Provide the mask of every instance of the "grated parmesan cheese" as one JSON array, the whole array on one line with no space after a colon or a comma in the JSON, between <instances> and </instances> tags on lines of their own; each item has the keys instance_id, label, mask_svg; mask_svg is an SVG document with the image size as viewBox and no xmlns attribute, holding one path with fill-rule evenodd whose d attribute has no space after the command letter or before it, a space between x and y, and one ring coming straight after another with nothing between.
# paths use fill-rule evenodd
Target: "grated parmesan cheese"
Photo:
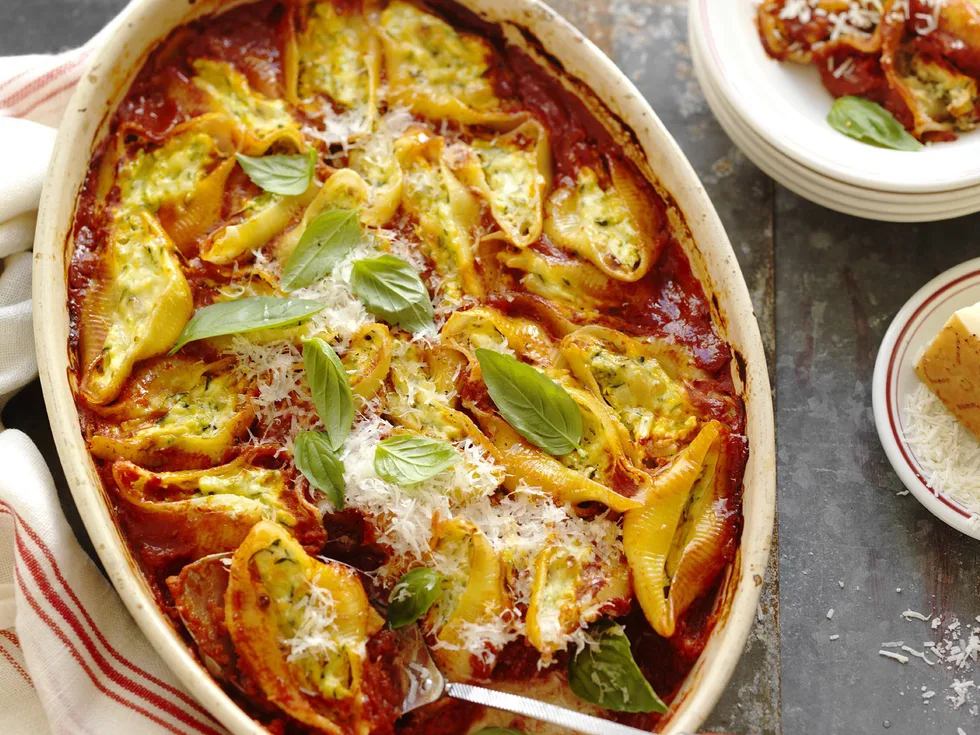
<instances>
[{"instance_id":1,"label":"grated parmesan cheese","mask_svg":"<svg viewBox=\"0 0 980 735\"><path fill-rule=\"evenodd\" d=\"M820 6L826 0L786 0L776 16L782 21L794 21L806 25L818 20L824 20L830 25L826 41L835 42L842 38L851 37L866 39L871 38L882 21L885 13L884 0L848 0L846 8L830 11ZM921 0L932 12L916 13L914 17L914 30L920 35L928 35L939 28L939 16L946 0ZM897 0L890 7L888 15L890 20L899 22L911 20L908 0ZM818 49L824 42L818 41L810 45L813 50ZM791 53L802 49L790 46ZM845 75L848 71L842 71L839 75ZM835 71L835 76L840 77Z\"/></svg>"},{"instance_id":2,"label":"grated parmesan cheese","mask_svg":"<svg viewBox=\"0 0 980 735\"><path fill-rule=\"evenodd\" d=\"M809 24L816 18L825 18L831 25L829 40L836 41L842 36L870 37L882 19L883 6L880 0L851 0L846 9L834 12L828 12L820 6L821 0L786 0L778 15L780 20L795 20L802 24Z\"/></svg>"},{"instance_id":3,"label":"grated parmesan cheese","mask_svg":"<svg viewBox=\"0 0 980 735\"><path fill-rule=\"evenodd\" d=\"M907 664L910 659L908 657L888 650L883 649L878 651L879 655L895 660L902 664Z\"/></svg>"},{"instance_id":4,"label":"grated parmesan cheese","mask_svg":"<svg viewBox=\"0 0 980 735\"><path fill-rule=\"evenodd\" d=\"M850 78L851 73L854 71L854 60L849 56L844 62L835 69L832 74L834 78L839 79L842 77L846 77ZM832 57L828 57L828 60L832 65L833 61Z\"/></svg>"},{"instance_id":5,"label":"grated parmesan cheese","mask_svg":"<svg viewBox=\"0 0 980 735\"><path fill-rule=\"evenodd\" d=\"M292 637L283 642L289 652L286 659L291 662L309 658L324 662L342 651L361 658L366 658L365 639L358 638L346 639L338 635L336 602L329 590L319 585L317 576L309 585L308 593L296 606L299 612L299 622Z\"/></svg>"},{"instance_id":6,"label":"grated parmesan cheese","mask_svg":"<svg viewBox=\"0 0 980 735\"><path fill-rule=\"evenodd\" d=\"M902 645L901 649L910 655L921 659L930 666L934 666L936 662L931 660L922 652L916 650L911 647L906 645Z\"/></svg>"},{"instance_id":7,"label":"grated parmesan cheese","mask_svg":"<svg viewBox=\"0 0 980 735\"><path fill-rule=\"evenodd\" d=\"M282 340L261 344L253 342L245 335L233 335L224 353L236 357L238 374L254 382L257 393L251 397L261 434L252 436L252 442L261 443L268 439L267 433L276 418L282 415L282 409L285 402L289 403L289 413L292 429L289 433L290 438L301 428L311 428L317 420L312 410L312 399L303 376L301 350L290 341Z\"/></svg>"},{"instance_id":8,"label":"grated parmesan cheese","mask_svg":"<svg viewBox=\"0 0 980 735\"><path fill-rule=\"evenodd\" d=\"M508 570L507 583L513 607L494 621L463 626L461 647L486 657L525 633L521 611L530 601L534 558L547 546L559 539L563 544L580 544L593 549L598 560L622 557L621 530L616 522L603 515L589 520L578 518L571 507L557 505L549 492L521 484L512 494L500 495L497 490L505 474L489 456L468 438L455 445L463 459L452 468L417 486L407 488L385 482L374 471L374 446L391 432L393 425L369 410L355 425L342 455L345 466L346 506L363 512L377 530L379 542L391 550L391 558L375 574L389 585L408 570L422 564L451 577L457 570L459 561L433 549L432 521L456 519L470 521L483 533ZM564 637L563 643L581 648L588 643L584 624ZM450 649L453 644L441 642L436 645Z\"/></svg>"},{"instance_id":9,"label":"grated parmesan cheese","mask_svg":"<svg viewBox=\"0 0 980 735\"><path fill-rule=\"evenodd\" d=\"M941 617L930 618L910 609L901 614L907 620L918 620L929 623L929 628L941 636L940 641L924 641L922 646L928 653L917 650L900 642L900 648L910 656L901 656L908 661L912 657L920 659L930 667L937 667L941 670L960 672L971 669L975 670L980 660L980 625L964 624L954 615L948 624L943 627ZM945 699L953 710L958 710L970 701L971 694L977 689L974 679L964 679L956 678L949 686L952 693L946 695ZM923 700L930 701L936 693L924 685L921 689ZM884 643L879 654L886 655L893 652L883 650L895 644ZM970 709L971 714L980 715L980 708L973 704ZM980 624L980 615L973 620ZM894 659L901 654L888 655Z\"/></svg>"},{"instance_id":10,"label":"grated parmesan cheese","mask_svg":"<svg viewBox=\"0 0 980 735\"><path fill-rule=\"evenodd\" d=\"M946 495L958 502L973 514L975 521L980 513L980 442L948 411L939 398L924 384L920 384L907 396L904 414L905 424L905 437L920 467L929 487L937 493Z\"/></svg>"}]
</instances>

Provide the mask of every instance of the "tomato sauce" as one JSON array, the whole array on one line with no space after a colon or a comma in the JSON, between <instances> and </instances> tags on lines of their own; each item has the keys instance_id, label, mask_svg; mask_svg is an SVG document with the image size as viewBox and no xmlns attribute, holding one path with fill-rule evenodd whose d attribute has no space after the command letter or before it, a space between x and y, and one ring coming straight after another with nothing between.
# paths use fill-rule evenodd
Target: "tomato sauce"
<instances>
[{"instance_id":1,"label":"tomato sauce","mask_svg":"<svg viewBox=\"0 0 980 735\"><path fill-rule=\"evenodd\" d=\"M710 304L682 248L669 230L666 204L649 183L642 185L659 226L651 235L659 255L650 272L636 283L616 285L603 295L597 322L635 336L660 338L688 348L702 374L690 387L692 400L702 417L721 419L731 430L719 463L727 487L719 506L728 531L716 573L734 557L741 531L741 481L747 455L744 431L744 405L736 395L731 376L732 352L713 327ZM292 2L265 0L235 8L215 18L205 18L172 33L149 58L113 117L112 130L152 143L162 141L176 126L210 110L205 96L190 83L193 59L203 57L225 60L245 74L253 87L270 97L283 96L285 39L297 16ZM554 157L555 186L574 182L581 167L593 167L603 186L608 186L610 165L617 164L639 174L620 146L579 100L520 51L504 47L500 31L447 0L435 4L455 25L481 33L496 49L491 73L499 96L536 117L549 131ZM401 700L400 685L393 677L393 639L387 632L372 639L365 674L365 691L375 735L457 735L482 714L480 706L445 699L395 721ZM189 527L136 510L121 499L107 462L96 460L113 506L114 515L163 606L180 629L173 598L164 581L193 559ZM654 633L635 607L625 619L636 657L655 689L666 699L676 691L700 653L715 622L711 610L716 592L712 589L680 622L679 634L667 641ZM99 274L107 232L96 202L100 159L97 155L80 200L71 241L72 255L68 274L73 353L78 354L82 301ZM356 511L346 511L324 517L326 541L321 553L366 570L376 569L387 555L374 537L373 527ZM539 653L522 640L505 647L492 674L494 680L527 682L565 668L569 654L561 653L551 669L538 670ZM231 279L236 266L214 266L186 251L182 265L198 308L212 302L217 289ZM252 697L242 705L275 733L304 732L302 728ZM240 171L231 175L222 209L224 219L258 190ZM491 303L508 312L529 314L542 304L532 295L498 292ZM881 68L869 62L852 92L839 85L839 93L875 92ZM264 430L267 441L283 441L290 426L288 415ZM532 247L555 258L572 258L544 236ZM103 419L84 402L79 406L84 429L93 430ZM650 728L659 719L656 715L620 716L620 720ZM190 345L188 353L206 359L215 359L204 346ZM397 226L407 238L414 228L411 219L403 217ZM229 692L241 701L241 693L230 686ZM345 5L358 6L360 0L343 0ZM182 466L174 459L169 468Z\"/></svg>"},{"instance_id":2,"label":"tomato sauce","mask_svg":"<svg viewBox=\"0 0 980 735\"><path fill-rule=\"evenodd\" d=\"M890 112L908 129L914 124L913 116L902 96L890 84L883 69L878 55L854 53L852 49L842 49L828 56L832 63L817 63L823 84L834 97L853 96L863 97L879 104ZM842 66L845 71L841 73Z\"/></svg>"}]
</instances>

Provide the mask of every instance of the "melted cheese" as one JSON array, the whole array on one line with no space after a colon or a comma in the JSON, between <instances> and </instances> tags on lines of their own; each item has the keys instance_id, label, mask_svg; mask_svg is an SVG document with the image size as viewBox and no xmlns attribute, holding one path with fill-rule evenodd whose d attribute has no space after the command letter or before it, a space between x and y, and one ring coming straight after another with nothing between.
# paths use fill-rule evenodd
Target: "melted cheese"
<instances>
[{"instance_id":1,"label":"melted cheese","mask_svg":"<svg viewBox=\"0 0 980 735\"><path fill-rule=\"evenodd\" d=\"M510 606L506 596L501 561L488 540L473 523L456 519L439 523L434 530L433 566L447 578L442 593L423 618L423 629L437 641L431 650L440 669L447 677L457 681L472 679L484 673L474 668L472 658L479 659L486 668L492 668L498 648L484 635L474 639L473 630L496 628L502 613Z\"/></svg>"},{"instance_id":2,"label":"melted cheese","mask_svg":"<svg viewBox=\"0 0 980 735\"><path fill-rule=\"evenodd\" d=\"M473 231L479 226L480 207L479 202L449 169L443 157L444 141L442 137L431 137L423 131L416 129L401 137L395 144L395 150L403 171L403 206L410 213L416 216L424 253L433 263L442 281L442 297L455 305L461 302L464 293L479 299L483 294L483 287L475 268Z\"/></svg>"},{"instance_id":3,"label":"melted cheese","mask_svg":"<svg viewBox=\"0 0 980 735\"><path fill-rule=\"evenodd\" d=\"M560 348L578 379L609 405L629 432L630 438L650 459L668 457L676 453L681 445L697 427L697 419L685 385L670 375L651 347L612 330L589 327L565 337Z\"/></svg>"},{"instance_id":4,"label":"melted cheese","mask_svg":"<svg viewBox=\"0 0 980 735\"><path fill-rule=\"evenodd\" d=\"M552 654L563 649L571 642L581 640L586 626L605 612L624 609L628 603L630 592L629 571L623 555L615 551L607 556L599 556L600 546L582 543L578 538L557 539L541 551L535 558L531 596L527 614L527 640L543 654L540 666L550 663Z\"/></svg>"},{"instance_id":5,"label":"melted cheese","mask_svg":"<svg viewBox=\"0 0 980 735\"><path fill-rule=\"evenodd\" d=\"M129 394L121 404L113 407L113 413L123 416L122 422L91 438L92 454L107 459L124 458L144 466L154 466L166 457L160 453L168 450L217 461L227 452L237 437L247 429L254 415L246 398L241 395L239 382L232 373L214 374L214 367L195 361L172 358L156 366L151 366L135 379L137 390L148 390L150 402Z\"/></svg>"},{"instance_id":6,"label":"melted cheese","mask_svg":"<svg viewBox=\"0 0 980 735\"><path fill-rule=\"evenodd\" d=\"M380 69L380 53L376 39L364 17L354 12L339 13L331 1L313 4L304 29L298 38L298 97L314 110L313 99L322 94L344 110L351 111L366 119L375 115L375 99Z\"/></svg>"},{"instance_id":7,"label":"melted cheese","mask_svg":"<svg viewBox=\"0 0 980 735\"><path fill-rule=\"evenodd\" d=\"M223 226L209 236L201 249L201 257L206 261L219 264L229 263L250 251L263 246L287 226L299 210L313 199L317 191L316 185L312 182L307 192L296 196L283 196L268 192L263 192L248 200L242 208L231 216L231 223Z\"/></svg>"},{"instance_id":8,"label":"melted cheese","mask_svg":"<svg viewBox=\"0 0 980 735\"><path fill-rule=\"evenodd\" d=\"M490 140L475 138L468 148L464 147L457 167L460 178L481 193L488 201L493 216L506 239L518 247L525 247L538 239L543 228L543 201L551 183L550 148L546 131L537 121L530 120L508 133Z\"/></svg>"},{"instance_id":9,"label":"melted cheese","mask_svg":"<svg viewBox=\"0 0 980 735\"><path fill-rule=\"evenodd\" d=\"M532 293L547 299L580 309L596 309L608 300L614 282L591 263L577 259L555 259L545 256L531 248L525 248L516 252L506 251L498 253L498 258L505 266L525 272L520 281L522 286Z\"/></svg>"},{"instance_id":10,"label":"melted cheese","mask_svg":"<svg viewBox=\"0 0 980 735\"><path fill-rule=\"evenodd\" d=\"M269 98L251 89L246 77L227 63L201 58L192 62L196 73L192 80L193 84L210 95L216 108L235 119L242 127L246 136L247 153L261 153L278 140L284 142L295 150L305 150L298 125L289 112L283 100Z\"/></svg>"},{"instance_id":11,"label":"melted cheese","mask_svg":"<svg viewBox=\"0 0 980 735\"><path fill-rule=\"evenodd\" d=\"M555 242L586 258L609 276L624 281L636 281L648 272L653 263L650 233L646 232L638 211L650 204L636 201L640 197L634 189L623 186L604 189L600 186L596 173L591 168L583 167L578 171L578 180L573 187L564 186L554 191L548 201L544 231Z\"/></svg>"},{"instance_id":12,"label":"melted cheese","mask_svg":"<svg viewBox=\"0 0 980 735\"><path fill-rule=\"evenodd\" d=\"M251 514L259 519L264 517L288 527L294 526L298 520L283 499L287 489L286 478L281 470L252 466L238 459L231 463L212 469L153 473L125 462L125 473L114 467L117 483L131 500L144 503L179 505L188 504ZM146 499L147 488L151 486L155 487L154 496L163 494L166 499L159 501Z\"/></svg>"},{"instance_id":13,"label":"melted cheese","mask_svg":"<svg viewBox=\"0 0 980 735\"><path fill-rule=\"evenodd\" d=\"M312 558L278 525L263 521L255 526L232 559L226 605L228 629L244 667L251 672L268 699L300 722L335 735L347 732L316 707L317 698L350 700L353 717L360 718L365 704L359 695L367 641L383 627L383 620L372 608L357 573L337 562L325 563Z\"/></svg>"},{"instance_id":14,"label":"melted cheese","mask_svg":"<svg viewBox=\"0 0 980 735\"><path fill-rule=\"evenodd\" d=\"M389 395L388 415L398 424L432 437L450 441L459 441L465 436L465 432L455 417L453 409L458 401L452 381L453 376L438 368L443 367L439 362L430 363L428 352L423 346L403 340L395 340L391 360L390 373L393 390Z\"/></svg>"},{"instance_id":15,"label":"melted cheese","mask_svg":"<svg viewBox=\"0 0 980 735\"><path fill-rule=\"evenodd\" d=\"M170 240L156 221L149 214L133 215L116 219L110 234L105 281L87 294L83 311L82 342L86 361L81 388L87 399L96 404L104 404L115 398L137 362L165 352L174 344L193 312L192 295Z\"/></svg>"},{"instance_id":16,"label":"melted cheese","mask_svg":"<svg viewBox=\"0 0 980 735\"><path fill-rule=\"evenodd\" d=\"M221 156L214 139L204 131L192 131L170 138L164 145L150 151L140 149L133 158L120 165L117 181L120 191L120 211L123 216L135 211L144 210L155 212L165 203L183 201L190 197L203 179L208 169L216 163Z\"/></svg>"},{"instance_id":17,"label":"melted cheese","mask_svg":"<svg viewBox=\"0 0 980 735\"><path fill-rule=\"evenodd\" d=\"M389 94L391 102L409 106L413 112L435 119L447 118L470 124L490 124L509 121L510 116L498 111L499 101L495 95L489 71L490 47L484 39L467 34L460 34L444 21L407 3L395 0L381 14L382 40L385 52L387 81L391 88Z\"/></svg>"}]
</instances>

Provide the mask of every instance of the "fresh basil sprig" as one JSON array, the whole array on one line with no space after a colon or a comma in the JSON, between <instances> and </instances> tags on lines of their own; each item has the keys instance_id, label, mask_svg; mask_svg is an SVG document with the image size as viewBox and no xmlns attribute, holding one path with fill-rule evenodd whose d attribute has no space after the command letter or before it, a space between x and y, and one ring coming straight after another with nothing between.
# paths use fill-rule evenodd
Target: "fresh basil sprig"
<instances>
[{"instance_id":1,"label":"fresh basil sprig","mask_svg":"<svg viewBox=\"0 0 980 735\"><path fill-rule=\"evenodd\" d=\"M389 597L388 616L388 623L391 629L397 629L414 623L426 613L442 592L443 575L428 568L417 568L403 575L393 589Z\"/></svg>"},{"instance_id":2,"label":"fresh basil sprig","mask_svg":"<svg viewBox=\"0 0 980 735\"><path fill-rule=\"evenodd\" d=\"M826 120L835 130L864 143L897 150L916 151L923 147L888 110L876 103L863 98L852 96L845 96L836 100Z\"/></svg>"},{"instance_id":3,"label":"fresh basil sprig","mask_svg":"<svg viewBox=\"0 0 980 735\"><path fill-rule=\"evenodd\" d=\"M382 479L403 486L410 486L424 481L455 465L460 459L460 455L450 443L417 435L399 435L383 440L376 445L374 464L375 470Z\"/></svg>"},{"instance_id":4,"label":"fresh basil sprig","mask_svg":"<svg viewBox=\"0 0 980 735\"><path fill-rule=\"evenodd\" d=\"M391 324L399 326L414 333L433 325L433 309L427 289L418 274L407 261L393 255L387 254L376 258L359 260L353 264L350 283L353 290L369 311Z\"/></svg>"},{"instance_id":5,"label":"fresh basil sprig","mask_svg":"<svg viewBox=\"0 0 980 735\"><path fill-rule=\"evenodd\" d=\"M475 351L489 395L505 420L525 438L548 453L555 455L567 454L580 445L583 429L583 421L581 410L564 388L533 367L522 362L511 356L484 348L479 348Z\"/></svg>"},{"instance_id":6,"label":"fresh basil sprig","mask_svg":"<svg viewBox=\"0 0 980 735\"><path fill-rule=\"evenodd\" d=\"M315 171L316 153L312 147L307 154L293 155L271 155L254 157L236 153L236 158L250 180L265 191L286 196L296 196L305 192L309 186Z\"/></svg>"},{"instance_id":7,"label":"fresh basil sprig","mask_svg":"<svg viewBox=\"0 0 980 735\"><path fill-rule=\"evenodd\" d=\"M626 712L650 712L665 713L667 708L644 677L632 656L630 644L621 626L607 618L591 627L590 632L596 640L595 644L587 645L572 658L568 666L568 680L573 693L583 700L610 710Z\"/></svg>"},{"instance_id":8,"label":"fresh basil sprig","mask_svg":"<svg viewBox=\"0 0 980 735\"><path fill-rule=\"evenodd\" d=\"M197 310L185 327L168 354L174 354L189 342L220 336L295 325L324 308L324 304L310 300L277 297L257 296L216 303Z\"/></svg>"},{"instance_id":9,"label":"fresh basil sprig","mask_svg":"<svg viewBox=\"0 0 980 735\"><path fill-rule=\"evenodd\" d=\"M337 511L343 510L345 495L344 464L331 448L331 443L325 432L303 430L296 433L293 447L294 463L311 485L324 492Z\"/></svg>"},{"instance_id":10,"label":"fresh basil sprig","mask_svg":"<svg viewBox=\"0 0 980 735\"><path fill-rule=\"evenodd\" d=\"M318 415L325 428L332 450L339 451L350 432L353 423L354 411L353 395L345 368L331 346L318 337L303 341L303 358L306 377Z\"/></svg>"},{"instance_id":11,"label":"fresh basil sprig","mask_svg":"<svg viewBox=\"0 0 980 735\"><path fill-rule=\"evenodd\" d=\"M349 253L362 237L356 211L339 209L325 212L316 217L304 231L297 245L286 262L281 279L282 287L288 291L309 286L329 274L337 264Z\"/></svg>"}]
</instances>

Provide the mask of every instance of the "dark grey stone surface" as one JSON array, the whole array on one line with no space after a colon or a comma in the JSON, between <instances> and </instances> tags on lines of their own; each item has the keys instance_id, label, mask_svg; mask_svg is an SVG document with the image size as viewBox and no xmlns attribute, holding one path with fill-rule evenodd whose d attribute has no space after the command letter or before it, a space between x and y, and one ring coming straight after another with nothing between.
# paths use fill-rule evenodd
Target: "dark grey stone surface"
<instances>
[{"instance_id":1,"label":"dark grey stone surface","mask_svg":"<svg viewBox=\"0 0 980 735\"><path fill-rule=\"evenodd\" d=\"M877 655L883 641L903 641L921 651L923 641L937 640L927 624L900 618L906 608L968 622L980 613L980 544L944 527L907 495L885 460L874 431L870 405L871 372L878 344L893 315L919 286L944 269L980 253L976 239L980 216L931 225L885 225L840 215L811 204L776 185L744 158L716 124L693 76L686 40L686 4L673 0L553 0L614 58L650 101L696 167L727 228L755 302L777 392L779 535L756 626L734 678L710 721L710 729L742 735L951 735L980 733L980 720L965 706L955 711L945 699L954 678L980 680L980 671L954 672L913 659L905 666ZM0 0L0 54L53 51L85 41L123 4L120 0ZM7 405L3 422L30 433L48 459L71 520L76 520L52 444L36 382Z\"/></svg>"},{"instance_id":2,"label":"dark grey stone surface","mask_svg":"<svg viewBox=\"0 0 980 735\"><path fill-rule=\"evenodd\" d=\"M82 44L94 34L127 3L120 0L0 0L0 55L56 52Z\"/></svg>"}]
</instances>

